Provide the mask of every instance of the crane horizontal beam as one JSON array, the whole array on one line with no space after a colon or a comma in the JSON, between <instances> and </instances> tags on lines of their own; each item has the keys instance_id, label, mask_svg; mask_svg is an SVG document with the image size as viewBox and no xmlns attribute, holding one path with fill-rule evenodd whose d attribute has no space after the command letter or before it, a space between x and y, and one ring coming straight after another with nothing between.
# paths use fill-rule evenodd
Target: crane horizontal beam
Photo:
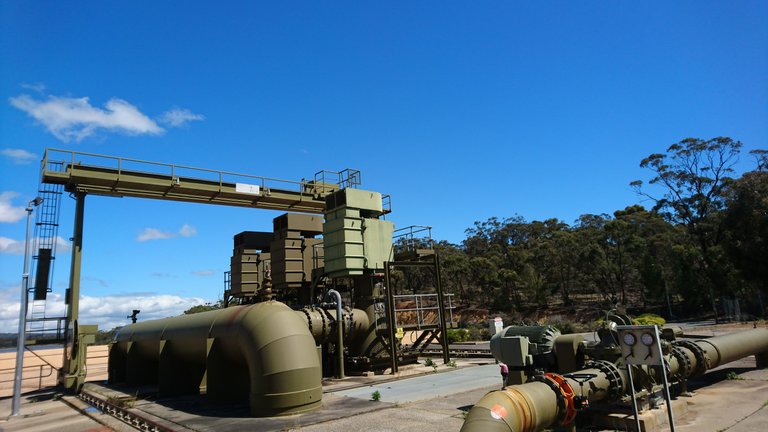
<instances>
[{"instance_id":1,"label":"crane horizontal beam","mask_svg":"<svg viewBox=\"0 0 768 432\"><path fill-rule=\"evenodd\" d=\"M247 175L106 156L77 152L47 149L42 164L42 182L52 184L63 184L68 192L84 192L88 194L121 197L134 197L189 202L322 214L326 210L325 196L339 189L339 185L310 181L294 182ZM67 155L65 160L55 160L53 155L63 152Z\"/></svg>"}]
</instances>

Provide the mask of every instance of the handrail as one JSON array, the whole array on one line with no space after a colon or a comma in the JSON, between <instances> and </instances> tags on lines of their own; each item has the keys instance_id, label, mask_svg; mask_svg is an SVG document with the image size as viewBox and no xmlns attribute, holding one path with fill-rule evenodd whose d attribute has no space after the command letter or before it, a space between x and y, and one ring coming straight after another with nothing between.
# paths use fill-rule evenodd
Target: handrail
<instances>
[{"instance_id":1,"label":"handrail","mask_svg":"<svg viewBox=\"0 0 768 432\"><path fill-rule=\"evenodd\" d=\"M413 225L398 229L393 232L393 247L397 250L408 249L406 248L414 249L419 247L431 249L434 247L434 243L431 233L432 227L424 225Z\"/></svg>"},{"instance_id":2,"label":"handrail","mask_svg":"<svg viewBox=\"0 0 768 432\"><path fill-rule=\"evenodd\" d=\"M416 324L417 328L421 328L422 326L438 324L440 309L438 302L438 294L402 294L392 296L396 303L399 301L414 301L415 307L398 308L395 304L394 310L395 312L395 324L398 328L400 323L398 322L397 315L404 312L416 312ZM452 312L455 307L452 303L451 299L454 294L447 293L443 295L447 298L448 305L444 307L449 313L448 323L454 324ZM432 323L425 320L425 312L436 311L438 315Z\"/></svg>"},{"instance_id":3,"label":"handrail","mask_svg":"<svg viewBox=\"0 0 768 432\"><path fill-rule=\"evenodd\" d=\"M46 169L48 161L55 153L63 153L69 156L69 161L62 161L73 166L79 165L75 161L76 156L90 157L110 160L117 162L118 177L123 171L125 162L170 168L170 175L173 179L178 173L178 170L188 170L214 174L218 176L218 180L221 186L223 182L223 177L228 176L252 179L259 181L262 188L266 188L266 182L275 182L298 186L300 193L304 191L309 183L306 180L298 181L287 180L255 175L247 174L182 165L149 161L137 159L113 156L84 152L51 148L47 148L41 163L44 172ZM347 169L343 171L356 171L358 176L355 178L359 180L359 171ZM159 173L149 171L146 173L155 174ZM204 180L212 180L210 179L200 178ZM342 183L337 183L340 187ZM348 182L349 178L344 180Z\"/></svg>"}]
</instances>

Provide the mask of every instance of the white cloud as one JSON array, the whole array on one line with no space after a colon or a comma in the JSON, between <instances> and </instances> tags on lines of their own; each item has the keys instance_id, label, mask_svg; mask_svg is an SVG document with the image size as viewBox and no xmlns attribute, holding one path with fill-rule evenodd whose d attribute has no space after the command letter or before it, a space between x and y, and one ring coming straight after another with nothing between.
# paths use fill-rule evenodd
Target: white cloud
<instances>
[{"instance_id":1,"label":"white cloud","mask_svg":"<svg viewBox=\"0 0 768 432\"><path fill-rule=\"evenodd\" d=\"M20 255L24 255L24 242L12 239L5 237L0 237L0 253L5 254Z\"/></svg>"},{"instance_id":2,"label":"white cloud","mask_svg":"<svg viewBox=\"0 0 768 432\"><path fill-rule=\"evenodd\" d=\"M192 274L199 277L208 277L213 275L216 273L212 270L201 270L197 271L193 271Z\"/></svg>"},{"instance_id":3,"label":"white cloud","mask_svg":"<svg viewBox=\"0 0 768 432\"><path fill-rule=\"evenodd\" d=\"M180 315L186 310L196 305L204 304L212 301L195 297L187 298L174 295L167 295L139 293L124 295L98 296L89 296L81 295L80 300L80 322L84 324L97 324L100 330L108 330L131 323L127 317L134 308L142 311L138 316L140 322L142 321ZM0 332L10 333L18 331L19 297L19 286L0 290ZM65 307L62 294L53 292L49 294L46 304L46 316L65 316Z\"/></svg>"},{"instance_id":4,"label":"white cloud","mask_svg":"<svg viewBox=\"0 0 768 432\"><path fill-rule=\"evenodd\" d=\"M23 255L24 253L24 241L15 240L5 237L0 237L0 254ZM71 243L58 235L55 240L57 253L68 252L71 248Z\"/></svg>"},{"instance_id":5,"label":"white cloud","mask_svg":"<svg viewBox=\"0 0 768 432\"><path fill-rule=\"evenodd\" d=\"M153 228L146 228L138 235L137 241L142 242L152 240L167 239L175 237L175 233L166 232Z\"/></svg>"},{"instance_id":6,"label":"white cloud","mask_svg":"<svg viewBox=\"0 0 768 432\"><path fill-rule=\"evenodd\" d=\"M38 156L32 153L22 149L4 149L0 150L0 154L7 157L12 160L13 163L19 165L28 164L38 159Z\"/></svg>"},{"instance_id":7,"label":"white cloud","mask_svg":"<svg viewBox=\"0 0 768 432\"><path fill-rule=\"evenodd\" d=\"M161 134L165 131L154 121L139 111L136 107L124 100L116 98L110 99L105 105L105 109L98 108L91 105L88 97L76 98L49 96L44 100L38 100L26 94L10 98L11 105L25 112L46 127L55 137L64 142L68 142L72 140L79 141L93 134L100 129L132 135L146 134L155 135Z\"/></svg>"},{"instance_id":8,"label":"white cloud","mask_svg":"<svg viewBox=\"0 0 768 432\"><path fill-rule=\"evenodd\" d=\"M177 233L164 231L154 228L145 228L138 236L136 241L141 242L152 240L158 240L174 238L179 236L184 237L191 237L197 235L197 231L195 227L187 224L184 224Z\"/></svg>"},{"instance_id":9,"label":"white cloud","mask_svg":"<svg viewBox=\"0 0 768 432\"><path fill-rule=\"evenodd\" d=\"M165 112L158 117L158 121L172 127L179 127L185 125L189 122L194 121L201 121L206 118L202 115L193 113L188 109L174 108Z\"/></svg>"},{"instance_id":10,"label":"white cloud","mask_svg":"<svg viewBox=\"0 0 768 432\"><path fill-rule=\"evenodd\" d=\"M40 82L36 82L38 83L31 83L33 84L25 83L20 84L21 87L30 90L34 91L38 93L44 93L46 89L46 85Z\"/></svg>"},{"instance_id":11,"label":"white cloud","mask_svg":"<svg viewBox=\"0 0 768 432\"><path fill-rule=\"evenodd\" d=\"M11 204L12 199L20 195L12 191L0 192L0 222L13 223L17 222L25 216L25 207L22 206L18 207Z\"/></svg>"},{"instance_id":12,"label":"white cloud","mask_svg":"<svg viewBox=\"0 0 768 432\"><path fill-rule=\"evenodd\" d=\"M183 237L190 237L194 236L198 233L197 232L196 228L190 225L186 224L184 224L181 228L179 232L179 235Z\"/></svg>"}]
</instances>

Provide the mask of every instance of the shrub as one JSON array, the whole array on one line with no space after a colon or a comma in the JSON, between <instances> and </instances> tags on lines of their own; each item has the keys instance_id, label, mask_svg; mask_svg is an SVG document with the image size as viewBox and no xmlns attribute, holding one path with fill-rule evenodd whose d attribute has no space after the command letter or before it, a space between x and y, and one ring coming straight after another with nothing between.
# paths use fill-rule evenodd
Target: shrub
<instances>
[{"instance_id":1,"label":"shrub","mask_svg":"<svg viewBox=\"0 0 768 432\"><path fill-rule=\"evenodd\" d=\"M374 401L379 401L381 397L381 395L379 391L377 390L372 393L371 398Z\"/></svg>"},{"instance_id":2,"label":"shrub","mask_svg":"<svg viewBox=\"0 0 768 432\"><path fill-rule=\"evenodd\" d=\"M556 315L549 318L544 324L557 328L562 334L567 335L565 334L581 333L587 331L586 326L580 323L571 321L568 320L559 315Z\"/></svg>"},{"instance_id":3,"label":"shrub","mask_svg":"<svg viewBox=\"0 0 768 432\"><path fill-rule=\"evenodd\" d=\"M465 329L447 329L448 342L451 343L464 342L469 340L470 336L469 330Z\"/></svg>"},{"instance_id":4,"label":"shrub","mask_svg":"<svg viewBox=\"0 0 768 432\"><path fill-rule=\"evenodd\" d=\"M654 314L646 313L636 317L633 321L638 325L657 325L660 327L666 323L666 319Z\"/></svg>"}]
</instances>

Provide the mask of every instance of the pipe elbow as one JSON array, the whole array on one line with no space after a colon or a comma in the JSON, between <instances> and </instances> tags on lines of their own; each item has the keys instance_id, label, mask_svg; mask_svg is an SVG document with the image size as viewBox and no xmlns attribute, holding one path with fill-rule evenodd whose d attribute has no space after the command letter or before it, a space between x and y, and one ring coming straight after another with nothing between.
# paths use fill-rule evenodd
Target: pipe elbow
<instances>
[{"instance_id":1,"label":"pipe elbow","mask_svg":"<svg viewBox=\"0 0 768 432\"><path fill-rule=\"evenodd\" d=\"M312 410L320 407L322 395L321 376L321 367L314 340L305 323L292 309L279 302L266 302L255 305L243 318L239 340L242 345L251 377L250 400L252 414L257 416L266 415L282 415L295 414Z\"/></svg>"}]
</instances>

